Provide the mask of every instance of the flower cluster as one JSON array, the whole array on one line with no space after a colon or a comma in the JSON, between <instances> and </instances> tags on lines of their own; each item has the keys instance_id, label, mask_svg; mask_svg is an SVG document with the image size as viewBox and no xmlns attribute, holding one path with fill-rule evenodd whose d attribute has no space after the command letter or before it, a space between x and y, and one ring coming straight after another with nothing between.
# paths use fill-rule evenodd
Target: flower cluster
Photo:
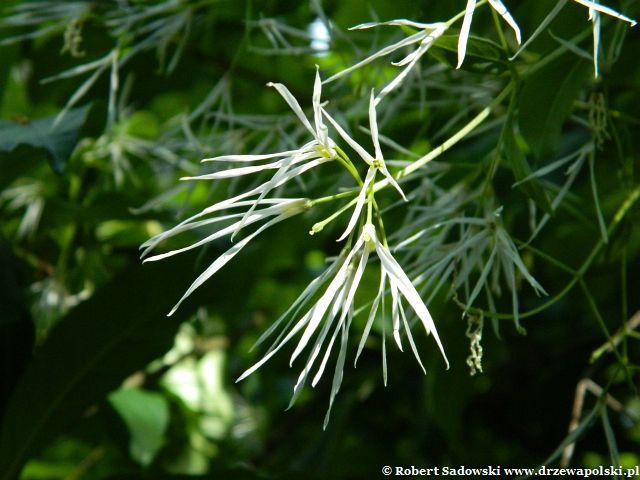
<instances>
[{"instance_id":1,"label":"flower cluster","mask_svg":"<svg viewBox=\"0 0 640 480\"><path fill-rule=\"evenodd\" d=\"M312 97L313 120L309 119L298 102L284 84L269 83L283 98L310 136L310 140L296 149L267 154L225 155L202 160L216 164L231 164L231 168L183 179L199 181L215 181L274 171L273 175L255 187L210 206L143 244L144 261L157 261L198 247L226 236L234 237L249 228L254 229L212 262L191 285L169 314L209 278L220 270L251 241L273 225L311 209L317 204L347 199L347 203L327 219L314 225L310 233L316 233L347 210L351 213L345 229L336 241L346 241L342 251L319 277L312 281L293 304L259 339L258 345L277 335L265 356L240 376L238 382L253 373L286 346L297 341L290 358L290 365L305 353L306 359L293 391L292 405L310 377L312 387L319 383L334 349L338 350L325 426L342 381L350 333L354 328L353 318L369 308L354 360L355 365L376 322L382 334L383 378L387 384L386 339L388 330L401 351L405 337L421 369L426 372L410 328L413 319L422 324L427 335L432 335L448 369L449 363L432 317L414 283L425 280L424 273L412 272L409 276L392 254L385 234L383 216L375 198L377 191L391 185L406 202L407 198L398 180L430 161L429 154L395 175L390 171L382 152L376 106L403 82L425 54L456 21L463 19L458 40L458 69L464 62L473 14L478 6L487 3L512 28L517 44L521 43L521 30L501 0L468 0L465 11L447 22L421 23L405 19L362 24L352 28L360 30L385 25L417 30L413 34L380 50L322 82L317 66ZM517 324L516 273L521 274L537 292L546 293L528 272L515 246L502 227L487 219L461 217L439 220L438 225L430 226L427 212L420 220L419 232L398 239L400 247L429 236L434 228L458 226L466 229L464 244L433 264L440 285L461 264L457 281L468 285L471 271L480 271L480 279L468 293L465 313L481 291L490 272L496 280L501 270L513 295L514 316ZM330 112L322 98L322 85L341 77L377 59L407 48L415 48L393 66L404 67L377 95L371 90L368 106L369 129L373 146L373 154L357 142ZM342 167L357 181L357 187L323 198L284 198L272 196L273 192L308 171L325 164ZM376 296L364 307L356 308L355 297L368 266L377 260L380 267L379 285ZM191 245L164 253L148 256L164 241L183 232L202 229L213 230ZM630 19L592 1L574 0L588 8L594 24L594 61L596 73L600 12L634 24ZM336 140L345 144L360 158L357 162L352 161ZM385 298L390 298L390 316L384 316ZM483 261L485 251L490 252L488 261ZM476 350L480 351L478 330ZM407 314L406 307L411 307L412 316ZM364 180L359 172L366 168ZM332 139L329 127L337 134ZM440 200L451 203L444 195ZM475 233L475 227L486 227Z\"/></svg>"},{"instance_id":2,"label":"flower cluster","mask_svg":"<svg viewBox=\"0 0 640 480\"><path fill-rule=\"evenodd\" d=\"M338 358L334 374L330 398L330 405L325 418L325 427L328 420L332 404L341 384L347 349L349 332L354 314L354 298L366 268L371 252L375 252L380 262L381 269L379 288L371 306L354 361L355 366L371 330L384 295L389 290L391 295L392 315L392 332L399 349L403 350L401 336L402 330L406 335L410 346L422 370L426 373L412 336L402 302L402 297L409 304L422 324L427 334L432 334L440 350L448 368L449 364L432 318L411 281L385 245L380 242L373 224L366 223L353 247L338 258L321 277L312 282L291 307L300 310L303 305L308 305L323 285L328 284L322 294L296 322L296 315L290 316L291 309L272 326L258 342L263 341L274 333L286 319L290 320L286 325L283 332L270 347L268 354L239 377L238 382L250 375L266 362L298 334L302 334L291 356L290 365L310 345L309 355L294 387L293 404L307 380L320 354L324 350L321 361L311 382L312 387L317 384L325 369L336 340L340 337ZM385 322L382 320L383 338L383 371L385 386L387 381L385 334Z\"/></svg>"},{"instance_id":3,"label":"flower cluster","mask_svg":"<svg viewBox=\"0 0 640 480\"><path fill-rule=\"evenodd\" d=\"M210 206L144 243L142 255L146 262L160 260L198 247L225 236L233 236L246 228L261 224L257 229L233 245L209 265L191 285L169 314L173 314L183 301L241 251L243 247L272 225L312 208L320 199L269 197L270 193L290 180L319 165L336 160L355 176L360 185L344 209L353 207L346 229L337 241L349 238L343 252L331 266L304 291L292 308L310 304L324 285L324 293L300 316L290 310L266 332L264 339L273 333L289 315L290 321L265 357L239 378L244 378L262 365L299 333L300 338L291 358L291 363L310 345L311 349L294 390L292 402L296 399L323 349L324 353L311 383L315 386L324 372L332 350L339 337L339 353L332 385L330 406L339 390L346 356L347 341L355 309L355 295L368 263L371 252L376 252L381 269L378 293L371 306L356 358L360 355L374 322L379 318L384 333L387 319L377 314L386 294L391 296L391 332L398 346L402 350L402 335L405 335L420 366L426 373L410 330L403 300L410 306L427 333L433 336L448 366L448 361L431 315L411 281L395 259L372 223L374 208L381 223L374 196L375 179L378 172L406 199L404 193L386 165L381 147L377 121L375 92L371 91L369 106L369 124L373 146L373 155L353 139L321 103L321 80L317 71L312 100L314 119L309 121L296 99L283 84L271 84L285 100L313 138L299 149L270 154L250 155L228 155L205 159L204 162L236 162L242 165L208 174L183 178L187 180L219 180L274 170L271 178L249 190ZM165 240L188 231L214 227L213 231L191 245L164 253L148 256ZM341 139L355 151L368 168L363 181L351 160L329 135L324 119L335 129ZM387 378L385 336L383 332L383 371L385 382ZM351 246L355 229L360 220L361 227L355 243Z\"/></svg>"}]
</instances>

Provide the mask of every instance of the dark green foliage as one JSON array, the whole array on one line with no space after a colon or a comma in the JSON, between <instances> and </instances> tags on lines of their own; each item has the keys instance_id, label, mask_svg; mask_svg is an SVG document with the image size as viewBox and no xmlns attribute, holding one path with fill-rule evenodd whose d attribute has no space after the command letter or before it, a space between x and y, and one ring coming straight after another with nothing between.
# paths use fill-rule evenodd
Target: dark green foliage
<instances>
[{"instance_id":1,"label":"dark green foliage","mask_svg":"<svg viewBox=\"0 0 640 480\"><path fill-rule=\"evenodd\" d=\"M509 115L502 134L504 153L507 163L513 169L514 178L519 185L519 187L536 205L547 213L552 213L552 208L547 194L537 179L530 180L530 177L533 172L531 167L521 146L518 141L515 122L513 121L513 117Z\"/></svg>"},{"instance_id":2,"label":"dark green foliage","mask_svg":"<svg viewBox=\"0 0 640 480\"><path fill-rule=\"evenodd\" d=\"M268 177L193 182L179 179L225 169L227 164L198 162L209 156L287 151L311 140L269 81L285 84L309 114L316 63L324 79L419 30L393 26L347 31L358 23L405 18L421 22L445 21L464 9L466 1L328 1L318 2L185 0L60 2L11 0L0 5L0 480L99 479L331 479L379 478L382 466L533 466L560 463L566 447L575 442L572 465L640 464L640 363L640 146L638 139L640 90L640 30L603 15L599 79L593 77L591 28L585 7L571 1L504 1L521 27L524 41L536 36L517 56L513 33L485 2L474 15L464 65L456 71L459 22L438 39L401 86L378 104L378 119L384 155L393 174L446 146L429 164L400 179L408 204L390 187L376 195L392 253L412 279L432 314L452 367L446 372L433 341L416 322L412 330L427 375L422 374L403 335L404 351L400 353L387 330L388 387L382 382L382 323L375 322L355 369L354 354L378 285L379 265L373 253L355 298L364 309L353 318L342 386L326 430L322 430L337 353L330 357L325 375L314 389L304 388L292 409L286 410L305 358L288 365L293 344L239 384L234 381L270 350L268 342L250 350L254 343L343 249L337 241L351 214L346 212L311 237L308 230L346 204L357 182L334 161L309 172L277 191L277 195L314 198L342 194L264 232L191 296L171 318L166 316L196 276L246 235L219 238L185 254L141 265L139 245L212 204L254 187ZM413 44L322 87L327 109L369 151L367 101L404 68L393 64L415 50ZM309 24L326 16L332 23L330 50L319 54L310 47ZM158 254L205 239L213 230L188 231L159 245ZM595 384L569 434L577 385L586 378ZM640 2L612 2L606 4L638 19ZM470 376L471 353L481 356L482 372ZM480 118L474 128L449 145L450 138ZM549 295L538 295L525 272L536 279ZM525 337L514 328L514 319L528 332ZM360 177L368 166L353 161ZM388 294L383 316L391 316ZM469 350L475 338L483 351Z\"/></svg>"},{"instance_id":3,"label":"dark green foliage","mask_svg":"<svg viewBox=\"0 0 640 480\"><path fill-rule=\"evenodd\" d=\"M12 479L28 459L57 432L65 429L78 420L84 411L119 385L122 380L169 349L180 321L184 316L169 319L164 315L168 305L160 300L173 292L173 285L162 278L173 270L164 266L154 269L137 267L134 271L126 271L60 320L38 351L12 395L5 414L0 441L0 462L3 479ZM121 304L114 302L114 297L128 306L126 314L121 311Z\"/></svg>"},{"instance_id":4,"label":"dark green foliage","mask_svg":"<svg viewBox=\"0 0 640 480\"><path fill-rule=\"evenodd\" d=\"M565 54L556 60L545 65L538 70L525 81L521 91L519 118L520 128L534 155L538 158L556 153L561 139L561 130L573 106L574 101L578 98L583 86L589 79L592 66L587 62L580 59L576 60Z\"/></svg>"},{"instance_id":5,"label":"dark green foliage","mask_svg":"<svg viewBox=\"0 0 640 480\"><path fill-rule=\"evenodd\" d=\"M12 152L22 145L26 145L32 148L26 155L35 156L40 149L45 152L53 170L59 173L63 170L75 146L89 111L89 106L71 110L62 117L63 121L56 122L56 116L21 123L15 122L0 121L0 152Z\"/></svg>"}]
</instances>

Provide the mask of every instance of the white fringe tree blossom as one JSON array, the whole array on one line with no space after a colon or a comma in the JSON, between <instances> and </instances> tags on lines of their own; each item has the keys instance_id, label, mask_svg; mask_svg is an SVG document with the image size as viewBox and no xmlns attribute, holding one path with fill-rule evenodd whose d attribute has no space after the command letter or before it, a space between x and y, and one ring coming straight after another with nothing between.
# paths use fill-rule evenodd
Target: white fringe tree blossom
<instances>
[{"instance_id":1,"label":"white fringe tree blossom","mask_svg":"<svg viewBox=\"0 0 640 480\"><path fill-rule=\"evenodd\" d=\"M346 199L346 203L324 220L314 224L309 234L316 234L347 211L352 212L338 241L346 241L342 251L318 278L314 279L285 313L263 333L256 345L276 336L265 355L238 378L238 382L256 371L287 345L295 343L289 365L306 352L306 359L293 389L292 406L309 379L314 388L322 377L335 349L337 353L325 426L342 382L354 317L368 311L354 359L356 363L376 322L381 333L383 379L387 385L387 330L402 352L404 335L421 369L426 373L411 330L412 323L420 323L428 336L432 335L448 369L449 363L435 324L423 298L429 291L434 296L448 279L453 284L450 294L463 309L463 315L478 315L481 320L485 312L474 310L473 304L485 292L490 312L496 312L495 297L502 295L501 278L511 295L514 320L519 330L518 282L522 277L538 295L547 293L530 273L515 244L498 219L501 211L486 184L473 193L456 184L444 191L428 175L418 176L432 161L475 130L515 89L511 83L484 109L439 146L409 162L385 161L381 141L398 151L414 156L412 151L379 134L377 110L389 93L397 89L454 23L463 20L457 40L457 69L464 63L474 10L486 3L511 27L518 45L522 42L520 28L501 0L468 0L464 11L445 22L423 23L408 19L363 23L351 30L364 30L380 26L398 26L416 32L379 50L322 81L317 65L312 94L312 122L285 84L268 82L285 100L311 140L297 148L275 153L233 154L207 158L202 162L241 164L227 169L183 179L216 181L275 171L271 177L250 189L208 207L143 244L145 261L160 260L198 247L225 236L232 237L255 224L256 229L226 250L196 279L168 315L173 314L183 301L266 229L286 219L313 210L318 205ZM328 110L327 103L322 101L322 85L341 78L378 59L402 51L405 56L391 65L403 67L376 95L371 87L368 105L368 116L373 154L357 142ZM326 163L346 169L355 184L323 198L271 197L271 192L292 189L290 181ZM406 261L406 271L391 253L384 223L386 209L380 209L375 195L391 185L404 200L393 205L409 205L407 221L388 237L397 242L396 249ZM381 272L376 296L363 306L356 307L356 295L374 251ZM593 22L595 73L597 77L601 12L635 25L635 21L595 2L574 0L589 8L589 17ZM163 241L189 230L214 229L189 246L148 257ZM345 143L363 161L354 163L335 139ZM516 142L513 129L502 133L503 148ZM481 352L482 320L471 352ZM548 166L521 179L518 185L548 172ZM418 189L409 190L400 184L422 178ZM412 203L426 198L428 205L412 211ZM390 299L390 316L384 310L385 298ZM532 228L537 234L548 216ZM326 122L338 133L332 139ZM458 290L463 291L466 303L459 301ZM388 165L403 167L393 173ZM465 214L475 206L475 215ZM362 166L367 170L362 180ZM378 171L383 177L376 181Z\"/></svg>"}]
</instances>

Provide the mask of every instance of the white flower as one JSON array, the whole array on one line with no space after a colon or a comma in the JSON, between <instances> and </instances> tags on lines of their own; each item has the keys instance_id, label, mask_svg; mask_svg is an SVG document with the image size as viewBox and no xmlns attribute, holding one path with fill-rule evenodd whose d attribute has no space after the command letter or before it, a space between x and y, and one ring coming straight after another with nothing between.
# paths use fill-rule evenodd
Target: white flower
<instances>
[{"instance_id":1,"label":"white flower","mask_svg":"<svg viewBox=\"0 0 640 480\"><path fill-rule=\"evenodd\" d=\"M371 155L351 137L346 132L323 108L324 114L339 134L358 154L369 166L366 176L357 199L353 213L346 230L338 240L341 241L349 235L357 222L363 207L367 199L368 188L374 183L376 173L379 169L387 179L398 191L404 200L407 201L405 195L397 182L390 173L386 167L380 145L377 122L376 105L374 93L372 89L370 98L369 111L370 129L375 152L375 158Z\"/></svg>"},{"instance_id":2,"label":"white flower","mask_svg":"<svg viewBox=\"0 0 640 480\"><path fill-rule=\"evenodd\" d=\"M406 66L394 79L381 90L378 96L375 100L376 105L380 102L383 97L393 90L398 87L424 54L428 51L435 41L438 38L446 31L447 25L442 22L433 23L431 24L416 22L404 19L398 19L385 22L373 22L361 24L350 28L350 30L359 29L366 29L383 25L402 26L406 26L421 30L416 33L398 42L383 48L377 52L346 69L326 79L323 83L328 83L349 73L373 61L378 58L385 56L405 47L415 44L419 44L417 48L403 59L397 62L392 62L392 65L399 66Z\"/></svg>"},{"instance_id":3,"label":"white flower","mask_svg":"<svg viewBox=\"0 0 640 480\"><path fill-rule=\"evenodd\" d=\"M264 357L240 376L237 381L242 380L257 370L297 335L301 334L290 360L290 366L300 354L311 345L307 359L296 383L290 406L294 403L305 384L324 348L324 352L311 382L312 388L318 383L326 367L334 345L339 338L340 346L332 383L329 408L325 418L326 426L334 399L342 382L349 333L354 313L354 298L367 264L370 252L375 251L380 261L381 269L380 287L370 310L354 362L354 366L369 335L388 282L392 301L392 323L393 335L401 351L402 348L400 333L403 327L414 354L423 371L425 370L417 351L406 317L402 303L403 297L412 308L428 334L432 334L440 350L448 368L449 364L431 316L412 283L387 248L378 240L374 225L366 224L354 246L348 253L344 253L319 277L311 283L289 309L258 340L258 345L269 337L288 319L283 329ZM295 321L299 313L329 280L333 276L322 294L304 314ZM385 319L382 317L383 343L383 373L385 385L387 381L385 335Z\"/></svg>"},{"instance_id":4,"label":"white flower","mask_svg":"<svg viewBox=\"0 0 640 480\"><path fill-rule=\"evenodd\" d=\"M234 235L244 226L250 214L267 195L270 191L312 168L332 160L336 157L335 144L328 136L327 128L322 119L321 90L322 84L319 73L317 66L312 101L314 113L314 125L309 121L296 99L284 85L279 83L268 83L267 85L276 89L288 104L304 126L312 135L314 139L295 150L259 155L226 155L204 159L203 162L234 162L251 163L266 160L277 159L268 163L255 165L237 167L208 174L191 177L184 177L183 180L212 180L237 177L267 170L277 170L272 178L250 192L245 193L228 200L226 204L231 205L234 201L257 195L257 199L246 212L236 228Z\"/></svg>"},{"instance_id":5,"label":"white flower","mask_svg":"<svg viewBox=\"0 0 640 480\"><path fill-rule=\"evenodd\" d=\"M171 256L188 251L225 236L230 235L237 230L241 222L248 225L264 220L269 219L254 232L235 244L215 260L204 272L199 275L172 309L167 316L171 316L178 308L182 302L207 280L223 267L253 239L269 227L306 210L310 202L304 198L290 199L271 198L257 201L258 206L267 205L265 208L257 209L247 216L243 212L202 219L201 218L207 215L224 209L256 205L255 201L236 201L230 205L220 202L185 220L171 229L152 238L140 247L145 249L142 254L143 258L147 255L160 243L169 238L184 232L220 223L227 225L219 229L204 238L188 246L146 258L144 262L158 261ZM235 223L228 224L234 219Z\"/></svg>"},{"instance_id":6,"label":"white flower","mask_svg":"<svg viewBox=\"0 0 640 480\"><path fill-rule=\"evenodd\" d=\"M458 42L458 63L456 67L458 69L460 68L465 58L466 50L472 19L476 6L476 0L467 0L467 3ZM491 6L505 21L513 30L518 44L518 46L521 42L521 33L517 24L501 0L487 0Z\"/></svg>"},{"instance_id":7,"label":"white flower","mask_svg":"<svg viewBox=\"0 0 640 480\"><path fill-rule=\"evenodd\" d=\"M596 2L587 0L574 0L575 2L587 7L589 12L589 20L593 22L593 45L594 51L593 55L594 67L594 74L596 78L599 76L599 55L600 33L601 26L600 19L600 13L604 13L620 20L628 22L633 28L637 23L637 22L621 14L610 8L603 6Z\"/></svg>"},{"instance_id":8,"label":"white flower","mask_svg":"<svg viewBox=\"0 0 640 480\"><path fill-rule=\"evenodd\" d=\"M191 245L165 253L146 258L144 262L157 261L193 249L227 235L231 235L231 240L244 227L263 220L269 219L255 231L234 245L219 257L196 279L169 313L173 314L184 300L235 256L246 245L270 226L310 208L310 201L302 198L266 198L270 192L295 177L323 163L333 160L336 155L334 142L328 137L327 128L323 122L321 100L321 80L317 69L312 100L314 112L314 126L309 122L296 99L284 85L269 83L281 94L305 127L313 135L313 140L296 150L260 155L228 155L204 159L203 161L253 163L249 166L241 166L209 174L192 177L185 177L181 180L216 180L242 176L268 170L276 170L275 174L268 180L254 188L208 207L180 223L171 229L152 238L142 245L144 258L163 241L183 232L219 224L224 225ZM245 211L208 218L202 218L211 214L239 207L248 207ZM252 162L271 160L267 163L257 165Z\"/></svg>"}]
</instances>

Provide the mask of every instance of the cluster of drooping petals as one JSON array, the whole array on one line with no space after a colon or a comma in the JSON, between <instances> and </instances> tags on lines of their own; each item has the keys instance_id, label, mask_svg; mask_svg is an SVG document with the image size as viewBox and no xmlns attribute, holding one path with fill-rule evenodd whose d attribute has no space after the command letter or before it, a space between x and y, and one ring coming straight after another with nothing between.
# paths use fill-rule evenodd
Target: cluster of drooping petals
<instances>
[{"instance_id":1,"label":"cluster of drooping petals","mask_svg":"<svg viewBox=\"0 0 640 480\"><path fill-rule=\"evenodd\" d=\"M426 53L454 22L422 23L404 19L358 25L352 29L366 29L384 25L408 27L418 32L384 48L322 82L317 69L312 94L313 122L309 119L296 99L282 83L269 83L283 98L311 136L310 140L299 148L275 153L246 155L225 155L202 160L216 164L232 164L231 168L183 179L201 181L214 181L273 171L273 175L257 186L208 207L142 244L144 261L157 261L201 246L226 236L232 237L248 228L254 229L219 256L202 272L172 309L169 316L199 287L233 258L251 241L271 226L310 209L315 203L312 199L270 197L271 193L291 180L318 166L337 160L345 166L360 184L352 192L355 197L332 218L352 207L350 218L338 241L348 239L342 252L319 277L312 281L293 304L258 340L258 345L278 333L266 355L240 376L238 382L256 371L284 347L297 341L290 359L290 365L304 353L306 360L295 385L291 405L295 401L311 375L311 384L314 388L323 375L334 348L338 350L325 426L342 381L352 320L356 314L355 296L374 251L380 266L379 289L371 303L354 361L355 366L375 322L379 320L382 333L383 373L385 385L387 381L386 346L386 331L388 327L399 349L403 350L402 339L404 334L421 368L425 371L412 335L405 308L409 306L428 334L432 334L448 368L449 363L429 310L409 277L391 253L383 230L381 218L373 195L381 184L393 186L406 202L406 197L397 179L388 169L381 147L376 108L382 99L401 84ZM379 58L389 55L407 47L416 47L393 65L404 68L376 95L371 89L368 112L373 154L357 142L329 112L322 101L322 84L333 81ZM515 296L517 270L524 276L537 292L545 292L528 272L509 237L499 227L496 231L489 260L483 268L482 278L494 263L502 263L511 289ZM594 64L597 77L600 27L600 14L606 14L635 25L634 21L609 8L587 0L573 0L589 8L589 17L594 23ZM177 235L205 228L211 232L190 245L164 253L148 256L159 244ZM458 39L458 69L464 63L474 10L484 2L467 0L461 27ZM325 119L345 143L359 156L367 170L363 181L349 158L330 136ZM517 23L501 0L487 0L490 6L512 28L517 43L521 44L521 34ZM390 319L377 313L388 295L392 301ZM381 228L378 232L372 221L374 204ZM470 295L470 305L480 291L479 282ZM412 241L427 230L422 230L400 244ZM385 178L376 185L378 172ZM517 321L517 305L514 300L514 315ZM486 236L478 235L477 242L484 241ZM478 219L466 219L470 223L482 222Z\"/></svg>"},{"instance_id":2,"label":"cluster of drooping petals","mask_svg":"<svg viewBox=\"0 0 640 480\"><path fill-rule=\"evenodd\" d=\"M412 283L386 246L381 243L372 224L367 222L363 227L359 238L348 252L344 252L322 275L312 282L291 307L257 342L261 343L272 335L285 323L285 327L264 357L240 376L237 381L242 380L257 370L295 337L301 335L290 359L290 366L306 349L309 353L295 385L291 405L294 403L316 365L316 361L321 358L310 383L314 388L324 373L333 348L337 341L339 351L332 383L329 408L325 418L326 427L334 399L341 385L347 353L348 339L355 308L354 299L369 260L370 252L376 252L381 268L379 289L370 309L354 361L354 366L369 335L383 297L390 290L392 305L392 325L393 337L402 352L401 332L405 333L412 350L422 370L426 372L419 355L409 326L403 305L403 299L409 304L422 324L427 334L432 334L440 350L448 369L449 364L432 318L427 308ZM383 372L385 384L387 379L385 336L384 331L386 323L383 318ZM300 318L296 314L305 304L308 308ZM325 290L315 302L311 303L325 284Z\"/></svg>"}]
</instances>

